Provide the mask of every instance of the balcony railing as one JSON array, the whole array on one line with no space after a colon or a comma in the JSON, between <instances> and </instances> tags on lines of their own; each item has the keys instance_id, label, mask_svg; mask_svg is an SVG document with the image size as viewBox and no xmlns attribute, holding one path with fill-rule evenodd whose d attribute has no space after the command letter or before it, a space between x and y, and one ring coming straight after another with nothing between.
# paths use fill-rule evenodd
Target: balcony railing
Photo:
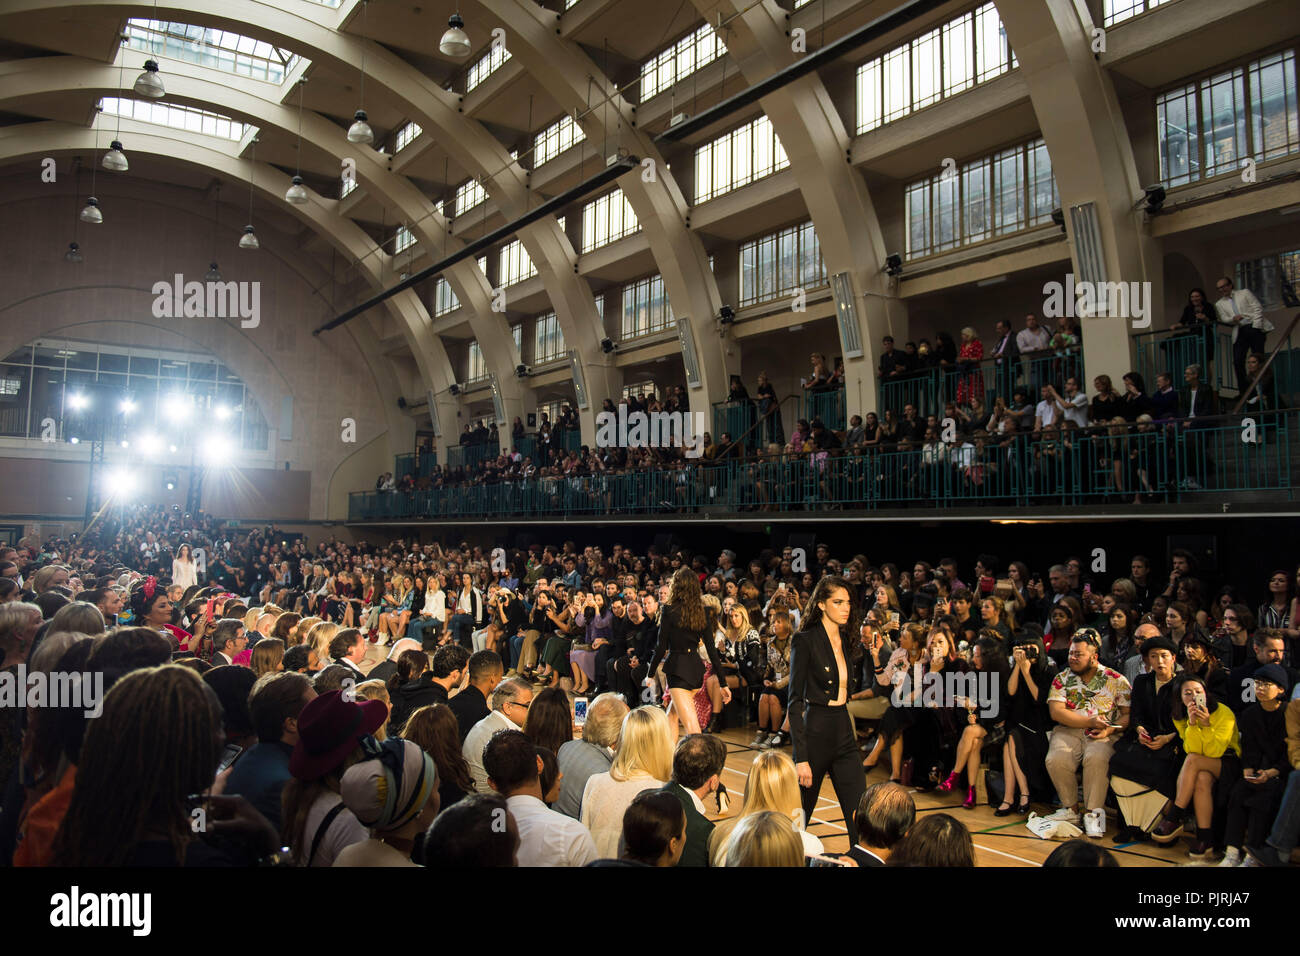
<instances>
[{"instance_id":1,"label":"balcony railing","mask_svg":"<svg viewBox=\"0 0 1300 956\"><path fill-rule=\"evenodd\" d=\"M615 513L646 516L681 513L852 511L915 507L932 511L962 507L1073 506L1143 502L1177 504L1238 494L1251 501L1264 497L1291 501L1296 481L1291 444L1296 412L1258 414L1252 431L1239 417L1199 420L1194 428L1179 422L970 439L948 445L940 443L870 447L858 453L785 455L689 464L683 467L445 487L408 493L358 492L350 496L349 521L507 517L514 519L558 518Z\"/></svg>"}]
</instances>

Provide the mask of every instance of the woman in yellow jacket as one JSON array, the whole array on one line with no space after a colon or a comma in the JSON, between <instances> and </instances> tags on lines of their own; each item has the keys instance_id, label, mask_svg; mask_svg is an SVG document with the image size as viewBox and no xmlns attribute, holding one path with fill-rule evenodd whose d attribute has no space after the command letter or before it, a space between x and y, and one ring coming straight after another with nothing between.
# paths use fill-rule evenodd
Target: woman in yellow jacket
<instances>
[{"instance_id":1,"label":"woman in yellow jacket","mask_svg":"<svg viewBox=\"0 0 1300 956\"><path fill-rule=\"evenodd\" d=\"M1173 806L1152 833L1152 839L1161 844L1173 843L1184 830L1183 819L1189 805L1193 805L1196 821L1196 837L1188 851L1190 857L1203 860L1213 852L1212 832L1215 782L1226 775L1230 783L1240 769L1240 744L1235 715L1227 705L1218 702L1200 677L1185 671L1174 680L1172 718L1186 756L1178 778Z\"/></svg>"}]
</instances>

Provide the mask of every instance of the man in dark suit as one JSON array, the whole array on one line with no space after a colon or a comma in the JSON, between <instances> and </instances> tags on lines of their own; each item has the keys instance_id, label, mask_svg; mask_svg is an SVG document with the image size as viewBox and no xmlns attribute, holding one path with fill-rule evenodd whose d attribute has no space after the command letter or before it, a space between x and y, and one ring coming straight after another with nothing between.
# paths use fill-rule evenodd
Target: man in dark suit
<instances>
[{"instance_id":1,"label":"man in dark suit","mask_svg":"<svg viewBox=\"0 0 1300 956\"><path fill-rule=\"evenodd\" d=\"M675 795L682 804L686 817L686 844L677 865L685 867L707 867L709 863L708 843L715 825L706 818L702 800L719 788L721 773L725 764L726 748L722 741L712 735L695 734L684 737L679 743L674 754L672 779L661 791Z\"/></svg>"},{"instance_id":2,"label":"man in dark suit","mask_svg":"<svg viewBox=\"0 0 1300 956\"><path fill-rule=\"evenodd\" d=\"M893 848L902 838L915 820L916 811L913 799L906 789L893 782L882 782L868 787L862 796L854 816L858 840L846 854L861 867L877 867L884 866Z\"/></svg>"},{"instance_id":3,"label":"man in dark suit","mask_svg":"<svg viewBox=\"0 0 1300 956\"><path fill-rule=\"evenodd\" d=\"M473 654L468 660L469 684L449 701L448 705L457 718L462 743L472 728L492 711L487 702L493 690L503 678L503 665L500 656L493 651L483 650Z\"/></svg>"},{"instance_id":4,"label":"man in dark suit","mask_svg":"<svg viewBox=\"0 0 1300 956\"><path fill-rule=\"evenodd\" d=\"M233 664L233 658L247 646L248 640L242 621L235 619L221 619L217 624L212 634L213 654L210 662L215 666Z\"/></svg>"},{"instance_id":5,"label":"man in dark suit","mask_svg":"<svg viewBox=\"0 0 1300 956\"><path fill-rule=\"evenodd\" d=\"M1020 351L1017 339L1008 321L1001 320L996 323L996 338L991 354L995 361L996 391L1005 399L1009 399L1018 382L1020 370Z\"/></svg>"}]
</instances>

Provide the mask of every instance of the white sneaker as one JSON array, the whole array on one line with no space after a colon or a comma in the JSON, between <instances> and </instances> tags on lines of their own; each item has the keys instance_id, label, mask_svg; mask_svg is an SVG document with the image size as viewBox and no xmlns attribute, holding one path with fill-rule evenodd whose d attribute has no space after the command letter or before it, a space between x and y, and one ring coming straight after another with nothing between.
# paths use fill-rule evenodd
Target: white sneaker
<instances>
[{"instance_id":1,"label":"white sneaker","mask_svg":"<svg viewBox=\"0 0 1300 956\"><path fill-rule=\"evenodd\" d=\"M1077 826L1082 821L1080 816L1072 807L1064 807L1047 816L1045 819L1052 821L1068 822Z\"/></svg>"},{"instance_id":2,"label":"white sneaker","mask_svg":"<svg viewBox=\"0 0 1300 956\"><path fill-rule=\"evenodd\" d=\"M762 748L767 741L768 735L765 731L759 730L749 745L752 748Z\"/></svg>"},{"instance_id":3,"label":"white sneaker","mask_svg":"<svg viewBox=\"0 0 1300 956\"><path fill-rule=\"evenodd\" d=\"M769 738L767 742L767 748L780 748L782 745L782 735L779 733L773 733Z\"/></svg>"},{"instance_id":4,"label":"white sneaker","mask_svg":"<svg viewBox=\"0 0 1300 956\"><path fill-rule=\"evenodd\" d=\"M1237 867L1243 865L1242 856L1240 849L1235 847L1230 847L1226 849L1223 859L1216 865L1219 867Z\"/></svg>"},{"instance_id":5,"label":"white sneaker","mask_svg":"<svg viewBox=\"0 0 1300 956\"><path fill-rule=\"evenodd\" d=\"M1104 837L1106 830L1106 817L1104 808L1096 808L1087 812L1083 818L1085 833L1089 838L1098 839Z\"/></svg>"}]
</instances>

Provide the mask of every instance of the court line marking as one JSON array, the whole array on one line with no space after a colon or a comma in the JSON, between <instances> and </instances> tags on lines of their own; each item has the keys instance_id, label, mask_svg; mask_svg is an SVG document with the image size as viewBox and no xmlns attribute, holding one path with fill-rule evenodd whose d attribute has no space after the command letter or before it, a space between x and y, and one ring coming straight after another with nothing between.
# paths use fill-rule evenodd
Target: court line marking
<instances>
[{"instance_id":1,"label":"court line marking","mask_svg":"<svg viewBox=\"0 0 1300 956\"><path fill-rule=\"evenodd\" d=\"M1028 864L1035 867L1041 867L1041 863L989 847L986 847L979 844L972 844L977 849L1003 856Z\"/></svg>"}]
</instances>

